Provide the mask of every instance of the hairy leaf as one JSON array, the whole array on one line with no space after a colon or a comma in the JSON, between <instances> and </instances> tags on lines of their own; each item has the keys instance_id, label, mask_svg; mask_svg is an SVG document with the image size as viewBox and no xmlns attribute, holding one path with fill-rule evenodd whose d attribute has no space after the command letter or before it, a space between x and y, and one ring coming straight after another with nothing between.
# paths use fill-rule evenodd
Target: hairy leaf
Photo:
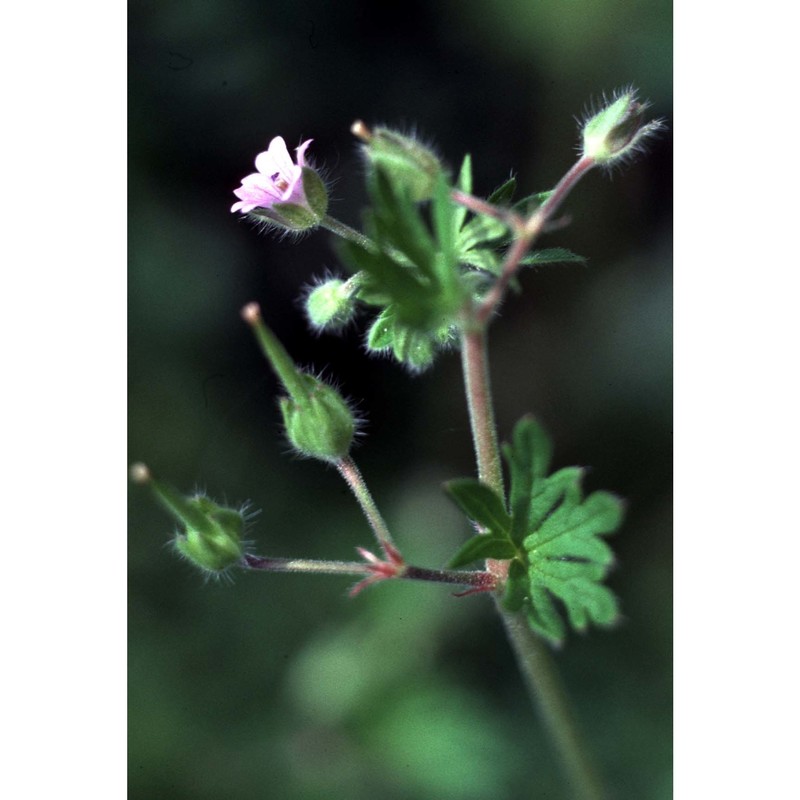
<instances>
[{"instance_id":1,"label":"hairy leaf","mask_svg":"<svg viewBox=\"0 0 800 800\"><path fill-rule=\"evenodd\" d=\"M536 631L552 641L561 641L566 630L553 600L562 602L572 628L583 630L588 623L611 624L618 613L616 597L602 583L613 560L613 552L602 537L614 532L622 522L623 505L620 499L607 492L597 491L583 498L581 483L583 472L579 467L565 468L547 476L552 454L551 442L541 427L532 417L525 417L515 427L511 444L503 449L511 471L511 500L512 522L510 536L515 546L521 546L520 563L524 565L524 575L518 566L510 570L506 591L506 603L526 610L528 621Z\"/></svg>"}]
</instances>

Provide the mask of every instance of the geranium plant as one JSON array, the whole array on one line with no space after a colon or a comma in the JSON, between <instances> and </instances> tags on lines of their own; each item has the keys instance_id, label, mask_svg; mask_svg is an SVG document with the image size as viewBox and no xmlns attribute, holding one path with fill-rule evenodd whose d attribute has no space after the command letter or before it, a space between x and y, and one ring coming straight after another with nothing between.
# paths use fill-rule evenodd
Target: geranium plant
<instances>
[{"instance_id":1,"label":"geranium plant","mask_svg":"<svg viewBox=\"0 0 800 800\"><path fill-rule=\"evenodd\" d=\"M584 492L580 467L551 470L553 443L533 416L523 416L501 445L494 418L487 346L487 332L522 267L583 260L565 248L535 248L541 233L558 226L556 215L576 183L594 167L611 168L635 155L661 122L647 120L647 106L628 88L582 123L580 155L553 189L515 199L516 181L511 177L484 199L473 195L471 159L466 155L455 176L429 147L398 131L357 122L351 127L363 150L370 203L360 232L329 216L326 185L309 157L311 140L303 141L293 158L279 135L255 159L257 172L244 177L231 210L273 230L297 234L322 229L336 234L343 273L318 283L303 297L309 324L318 331L335 333L350 324L363 324L367 351L390 356L412 373L431 368L442 353L459 350L478 475L450 480L444 489L475 530L446 566L409 564L383 518L351 453L361 423L349 401L330 382L298 367L264 321L259 304L250 302L241 313L284 390L280 405L287 441L298 454L334 465L358 502L374 534L375 544L357 548L358 559L348 562L256 553L245 541L248 508L228 508L201 494L186 497L138 463L131 469L134 481L148 486L180 525L173 542L177 553L210 576L227 575L236 570L352 575L351 596L375 584L400 580L441 582L457 588L456 596L480 594L493 602L510 638L527 684L541 710L576 797L604 797L600 781L574 725L548 650L563 643L570 629L613 625L619 616L619 600L604 582L615 557L605 538L619 530L625 503L609 491Z\"/></svg>"}]
</instances>

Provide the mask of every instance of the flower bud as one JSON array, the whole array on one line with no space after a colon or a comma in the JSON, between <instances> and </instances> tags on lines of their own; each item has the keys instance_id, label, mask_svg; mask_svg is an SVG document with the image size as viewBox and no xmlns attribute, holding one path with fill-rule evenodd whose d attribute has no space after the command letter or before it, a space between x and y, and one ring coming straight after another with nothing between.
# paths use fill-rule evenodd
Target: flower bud
<instances>
[{"instance_id":1,"label":"flower bud","mask_svg":"<svg viewBox=\"0 0 800 800\"><path fill-rule=\"evenodd\" d=\"M181 528L176 534L174 542L176 550L190 562L205 572L219 575L234 565L241 564L244 555L243 536L246 519L243 511L219 505L204 495L184 496L168 485L154 480L145 465L137 464L131 468L131 477L137 483L149 485L158 501L178 522Z\"/></svg>"},{"instance_id":2,"label":"flower bud","mask_svg":"<svg viewBox=\"0 0 800 800\"><path fill-rule=\"evenodd\" d=\"M585 123L582 130L583 148L583 155L590 158L599 165L610 165L634 154L639 151L644 140L662 127L661 120L654 120L645 124L643 119L650 104L638 102L636 90L630 89L620 94L608 105Z\"/></svg>"},{"instance_id":3,"label":"flower bud","mask_svg":"<svg viewBox=\"0 0 800 800\"><path fill-rule=\"evenodd\" d=\"M287 437L294 448L302 455L330 462L338 462L349 453L356 432L356 422L354 414L345 400L333 387L308 374L301 374L300 378L306 389L306 395L284 397L279 400Z\"/></svg>"},{"instance_id":4,"label":"flower bud","mask_svg":"<svg viewBox=\"0 0 800 800\"><path fill-rule=\"evenodd\" d=\"M362 121L356 121L351 128L352 133L364 142L363 151L370 166L382 169L389 177L394 184L405 188L412 200L421 201L431 199L439 175L445 170L438 158L430 149L414 138L383 127L377 127L370 131Z\"/></svg>"},{"instance_id":5,"label":"flower bud","mask_svg":"<svg viewBox=\"0 0 800 800\"><path fill-rule=\"evenodd\" d=\"M289 442L303 455L336 463L348 454L356 431L356 419L348 404L335 389L317 378L298 369L283 346L261 319L260 309L256 303L249 303L242 311L242 316L253 329L262 351L286 390L289 397L280 398L280 406Z\"/></svg>"},{"instance_id":6,"label":"flower bud","mask_svg":"<svg viewBox=\"0 0 800 800\"><path fill-rule=\"evenodd\" d=\"M321 329L335 329L343 327L352 319L355 312L355 301L350 283L337 279L330 279L319 285L310 291L306 298L305 309L309 320L314 327Z\"/></svg>"}]
</instances>

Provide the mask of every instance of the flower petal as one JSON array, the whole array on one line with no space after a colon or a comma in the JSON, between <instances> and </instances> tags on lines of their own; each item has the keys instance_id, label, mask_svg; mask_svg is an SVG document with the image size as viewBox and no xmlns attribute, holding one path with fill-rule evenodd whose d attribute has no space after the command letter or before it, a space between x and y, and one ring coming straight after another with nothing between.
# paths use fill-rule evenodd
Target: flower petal
<instances>
[{"instance_id":1,"label":"flower petal","mask_svg":"<svg viewBox=\"0 0 800 800\"><path fill-rule=\"evenodd\" d=\"M297 159L297 164L301 167L306 166L305 159L305 152L308 147L312 142L314 140L310 139L304 142L296 149Z\"/></svg>"},{"instance_id":2,"label":"flower petal","mask_svg":"<svg viewBox=\"0 0 800 800\"><path fill-rule=\"evenodd\" d=\"M256 157L255 164L259 172L268 176L278 173L284 176L290 171L294 164L288 152L284 139L280 136L272 138L267 151L261 153Z\"/></svg>"}]
</instances>

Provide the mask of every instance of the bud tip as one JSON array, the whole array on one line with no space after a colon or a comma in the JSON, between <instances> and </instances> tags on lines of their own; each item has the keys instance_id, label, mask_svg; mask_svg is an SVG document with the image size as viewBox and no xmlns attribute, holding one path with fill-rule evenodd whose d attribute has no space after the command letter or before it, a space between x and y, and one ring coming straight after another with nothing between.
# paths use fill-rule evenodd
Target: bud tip
<instances>
[{"instance_id":1,"label":"bud tip","mask_svg":"<svg viewBox=\"0 0 800 800\"><path fill-rule=\"evenodd\" d=\"M362 120L355 120L351 126L350 131L355 137L366 143L368 143L372 138L372 133L370 130Z\"/></svg>"},{"instance_id":2,"label":"bud tip","mask_svg":"<svg viewBox=\"0 0 800 800\"><path fill-rule=\"evenodd\" d=\"M142 463L135 463L130 468L129 472L131 480L135 483L142 485L148 483L151 479L151 474L148 467Z\"/></svg>"},{"instance_id":3,"label":"bud tip","mask_svg":"<svg viewBox=\"0 0 800 800\"><path fill-rule=\"evenodd\" d=\"M249 324L252 325L258 322L261 318L260 305L256 302L250 302L242 308L241 315L244 321Z\"/></svg>"}]
</instances>

